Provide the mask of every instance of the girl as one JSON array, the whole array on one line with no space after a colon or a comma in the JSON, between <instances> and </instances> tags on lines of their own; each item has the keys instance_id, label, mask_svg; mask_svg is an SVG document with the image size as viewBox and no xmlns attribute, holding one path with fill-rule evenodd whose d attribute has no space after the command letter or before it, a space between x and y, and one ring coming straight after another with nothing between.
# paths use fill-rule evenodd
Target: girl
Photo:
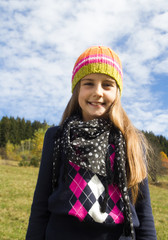
<instances>
[{"instance_id":1,"label":"girl","mask_svg":"<svg viewBox=\"0 0 168 240\"><path fill-rule=\"evenodd\" d=\"M123 74L120 60L116 53L109 48L101 46L96 46L88 49L80 55L75 64L72 77L72 96L65 110L59 127L51 127L46 133L44 143L41 164L37 184L34 195L28 229L26 239L35 240L65 240L69 239L78 240L117 240L119 239L156 240L156 233L152 213L149 193L145 157L146 145L144 136L133 126L121 105L120 100L123 88Z\"/></svg>"}]
</instances>

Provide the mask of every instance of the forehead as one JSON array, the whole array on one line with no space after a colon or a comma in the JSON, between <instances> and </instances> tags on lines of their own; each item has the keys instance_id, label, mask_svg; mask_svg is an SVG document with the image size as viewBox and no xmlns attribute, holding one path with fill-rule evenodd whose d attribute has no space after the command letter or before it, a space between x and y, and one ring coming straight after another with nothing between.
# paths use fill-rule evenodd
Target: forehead
<instances>
[{"instance_id":1,"label":"forehead","mask_svg":"<svg viewBox=\"0 0 168 240\"><path fill-rule=\"evenodd\" d=\"M115 82L115 80L111 77L105 74L99 73L91 73L93 74L89 74L82 78L81 80L103 80L101 81L106 80Z\"/></svg>"}]
</instances>

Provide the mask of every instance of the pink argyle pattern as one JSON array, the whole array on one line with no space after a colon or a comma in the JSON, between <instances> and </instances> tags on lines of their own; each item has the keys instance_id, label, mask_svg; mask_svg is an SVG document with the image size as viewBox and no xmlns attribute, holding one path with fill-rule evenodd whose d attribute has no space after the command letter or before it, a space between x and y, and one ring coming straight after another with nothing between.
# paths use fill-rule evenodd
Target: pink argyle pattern
<instances>
[{"instance_id":1,"label":"pink argyle pattern","mask_svg":"<svg viewBox=\"0 0 168 240\"><path fill-rule=\"evenodd\" d=\"M72 215L76 217L81 221L83 221L87 214L87 211L80 202L81 201L77 200L72 209L69 211L69 215Z\"/></svg>"},{"instance_id":2,"label":"pink argyle pattern","mask_svg":"<svg viewBox=\"0 0 168 240\"><path fill-rule=\"evenodd\" d=\"M103 183L104 178L101 176L99 176L86 169L82 168L71 162L69 162L69 171L68 173L70 181L69 188L72 194L69 200L69 210L68 214L77 217L81 221L93 221L101 223L108 223L119 224L124 222L124 214L123 216L124 205L122 200L122 196L118 186L112 184L108 186L108 192L109 196L107 202L106 212L104 213L101 212L101 202L103 201L105 194L105 189ZM113 168L115 157L115 152L112 152L110 156L111 169L113 172ZM116 148L112 145L113 150Z\"/></svg>"},{"instance_id":3,"label":"pink argyle pattern","mask_svg":"<svg viewBox=\"0 0 168 240\"><path fill-rule=\"evenodd\" d=\"M79 197L83 191L87 184L87 183L82 177L79 173L77 173L70 186L71 187L69 187L76 197L79 198Z\"/></svg>"}]
</instances>

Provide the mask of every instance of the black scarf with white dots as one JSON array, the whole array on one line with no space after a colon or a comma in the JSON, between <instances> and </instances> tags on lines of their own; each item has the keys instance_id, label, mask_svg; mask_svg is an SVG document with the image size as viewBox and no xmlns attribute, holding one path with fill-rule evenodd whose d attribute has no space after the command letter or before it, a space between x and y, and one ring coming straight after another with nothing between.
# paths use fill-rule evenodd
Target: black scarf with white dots
<instances>
[{"instance_id":1,"label":"black scarf with white dots","mask_svg":"<svg viewBox=\"0 0 168 240\"><path fill-rule=\"evenodd\" d=\"M68 164L69 160L78 165L93 172L94 173L105 177L106 181L105 188L105 195L104 200L101 207L102 212L105 212L108 195L108 185L114 183L112 184L117 184L121 192L124 204L124 236L128 237L128 239L135 239L133 227L132 216L130 208L130 204L127 186L126 165L127 158L126 157L126 146L124 138L120 130L117 129L109 120L103 119L96 119L89 121L83 122L78 116L74 116L65 120L64 124L60 127L55 138L54 147L53 170L53 192L56 187L60 162L61 157L63 152L66 157L64 168L64 178L66 179ZM115 152L114 171L111 171L110 156L110 149L112 143L115 147Z\"/></svg>"}]
</instances>

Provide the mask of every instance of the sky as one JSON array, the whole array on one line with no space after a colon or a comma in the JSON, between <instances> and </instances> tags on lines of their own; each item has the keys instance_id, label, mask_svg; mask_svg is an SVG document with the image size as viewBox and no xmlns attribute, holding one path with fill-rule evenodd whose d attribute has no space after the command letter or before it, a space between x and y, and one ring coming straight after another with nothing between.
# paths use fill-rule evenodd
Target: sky
<instances>
[{"instance_id":1,"label":"sky","mask_svg":"<svg viewBox=\"0 0 168 240\"><path fill-rule=\"evenodd\" d=\"M56 125L60 122L61 116L71 96L71 77L74 64L79 55L90 46L101 45L107 46L113 49L119 56L122 62L124 77L123 81L124 87L121 100L124 108L132 122L139 130L150 131L157 135L164 135L168 140L168 27L168 0L116 0L15 0L0 0L0 119L4 116L23 117L27 120L47 121L47 123Z\"/></svg>"}]
</instances>

